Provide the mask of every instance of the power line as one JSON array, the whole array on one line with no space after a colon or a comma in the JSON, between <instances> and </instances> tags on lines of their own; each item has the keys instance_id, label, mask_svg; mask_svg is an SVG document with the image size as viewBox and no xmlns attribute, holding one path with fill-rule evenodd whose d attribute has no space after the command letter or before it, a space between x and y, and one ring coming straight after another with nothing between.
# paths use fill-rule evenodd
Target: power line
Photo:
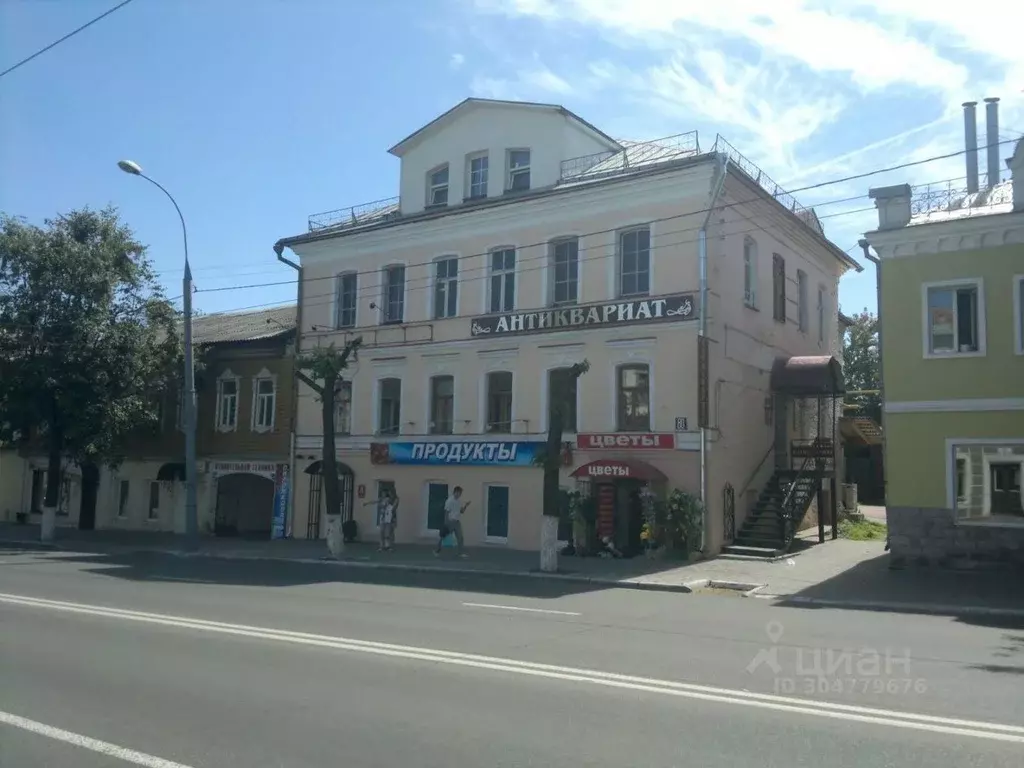
<instances>
[{"instance_id":1,"label":"power line","mask_svg":"<svg viewBox=\"0 0 1024 768\"><path fill-rule=\"evenodd\" d=\"M959 150L954 152L872 170L862 173L816 183L789 191L788 194L817 189L894 171L926 164L966 154L967 150ZM220 292L230 290L239 290L295 284L298 280L281 280L196 290L196 293ZM713 209L701 208L679 214L674 214L649 220L648 224L661 223L675 219L706 213ZM760 195L748 199L715 206L713 210L722 210L763 201L765 196ZM460 263L473 258L489 256L490 250L456 257ZM359 277L379 274L379 268L348 272ZM619 228L609 228L585 233L583 236L590 236L615 233ZM437 259L405 264L406 269L429 266ZM548 246L548 241L520 245L517 250ZM318 278L307 278L304 282L335 279L337 275L326 275ZM867 198L866 194L832 202L845 202ZM996 146L1013 142L1003 141L996 144ZM831 203L821 203L819 207Z\"/></svg>"},{"instance_id":2,"label":"power line","mask_svg":"<svg viewBox=\"0 0 1024 768\"><path fill-rule=\"evenodd\" d=\"M77 34L118 10L134 0L124 0L122 2L55 41L6 69L0 72L0 78L15 70Z\"/></svg>"}]
</instances>

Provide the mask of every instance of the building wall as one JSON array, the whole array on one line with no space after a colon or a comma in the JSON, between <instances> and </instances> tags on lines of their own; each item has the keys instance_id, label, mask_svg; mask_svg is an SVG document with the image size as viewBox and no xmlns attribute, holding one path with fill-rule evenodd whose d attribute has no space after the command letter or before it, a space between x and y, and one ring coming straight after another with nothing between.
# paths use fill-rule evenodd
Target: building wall
<instances>
[{"instance_id":1,"label":"building wall","mask_svg":"<svg viewBox=\"0 0 1024 768\"><path fill-rule=\"evenodd\" d=\"M430 131L402 157L400 191L402 214L421 212L426 202L427 174L443 163L449 163L449 204L460 204L468 194L467 156L486 150L489 158L488 197L499 197L505 192L506 154L509 149L529 149L531 153L531 189L538 189L558 182L561 161L608 150L608 144L582 128L579 124L556 111L490 104L479 104L460 111L457 119L434 131Z\"/></svg>"},{"instance_id":2,"label":"building wall","mask_svg":"<svg viewBox=\"0 0 1024 768\"><path fill-rule=\"evenodd\" d=\"M14 521L17 512L24 511L22 499L23 484L26 465L23 459L15 449L0 448L0 521Z\"/></svg>"},{"instance_id":3,"label":"building wall","mask_svg":"<svg viewBox=\"0 0 1024 768\"><path fill-rule=\"evenodd\" d=\"M908 401L914 402L959 399L1024 398L1024 356L1016 352L1013 276L1024 272L1024 245L1016 244L982 249L889 257L882 260L882 312L887 328L903 329L898 333L883 334L883 352L887 404ZM928 283L964 279L983 280L985 336L985 354L955 355L938 359L925 357L926 329L924 324L925 308L922 286Z\"/></svg>"}]
</instances>

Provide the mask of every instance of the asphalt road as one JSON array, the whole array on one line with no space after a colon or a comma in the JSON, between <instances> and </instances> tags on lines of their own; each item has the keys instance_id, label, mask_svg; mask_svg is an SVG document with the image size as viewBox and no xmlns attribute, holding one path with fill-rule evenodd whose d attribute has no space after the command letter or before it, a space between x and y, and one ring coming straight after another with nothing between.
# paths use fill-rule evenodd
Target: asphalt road
<instances>
[{"instance_id":1,"label":"asphalt road","mask_svg":"<svg viewBox=\"0 0 1024 768\"><path fill-rule=\"evenodd\" d=\"M114 558L0 551L0 766L144 766L198 768L344 766L779 766L1019 766L1024 749L1024 623L1005 619L976 622L939 617L780 607L755 599L599 589L543 581L361 571L326 565L236 563L163 557Z\"/></svg>"}]
</instances>

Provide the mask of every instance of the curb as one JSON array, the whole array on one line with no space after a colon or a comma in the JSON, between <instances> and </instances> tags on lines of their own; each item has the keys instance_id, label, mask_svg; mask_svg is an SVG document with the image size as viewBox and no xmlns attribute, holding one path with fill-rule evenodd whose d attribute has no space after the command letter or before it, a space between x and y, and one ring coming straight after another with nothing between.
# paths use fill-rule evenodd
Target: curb
<instances>
[{"instance_id":1,"label":"curb","mask_svg":"<svg viewBox=\"0 0 1024 768\"><path fill-rule=\"evenodd\" d=\"M1024 609L987 607L981 606L946 604L936 604L878 601L843 600L780 595L758 594L757 597L771 600L774 604L783 607L813 607L855 610L866 610L948 616L968 616L1011 617L1024 618Z\"/></svg>"}]
</instances>

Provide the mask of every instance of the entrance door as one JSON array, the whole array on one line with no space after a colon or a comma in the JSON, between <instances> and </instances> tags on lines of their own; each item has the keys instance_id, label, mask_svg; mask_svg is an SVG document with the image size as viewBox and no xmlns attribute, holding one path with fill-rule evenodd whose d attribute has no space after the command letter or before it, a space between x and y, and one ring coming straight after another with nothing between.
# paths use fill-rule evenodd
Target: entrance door
<instances>
[{"instance_id":1,"label":"entrance door","mask_svg":"<svg viewBox=\"0 0 1024 768\"><path fill-rule=\"evenodd\" d=\"M509 528L509 486L493 485L487 487L486 510L486 536L487 540L503 542L507 541Z\"/></svg>"},{"instance_id":2,"label":"entrance door","mask_svg":"<svg viewBox=\"0 0 1024 768\"><path fill-rule=\"evenodd\" d=\"M444 507L449 495L449 488L447 484L443 483L428 483L427 516L427 529L434 532L439 531L443 524L445 519L445 511Z\"/></svg>"},{"instance_id":3,"label":"entrance door","mask_svg":"<svg viewBox=\"0 0 1024 768\"><path fill-rule=\"evenodd\" d=\"M998 463L992 462L990 466L990 478L991 498L990 509L992 515L1024 515L1021 502L1021 465L1017 463Z\"/></svg>"}]
</instances>

